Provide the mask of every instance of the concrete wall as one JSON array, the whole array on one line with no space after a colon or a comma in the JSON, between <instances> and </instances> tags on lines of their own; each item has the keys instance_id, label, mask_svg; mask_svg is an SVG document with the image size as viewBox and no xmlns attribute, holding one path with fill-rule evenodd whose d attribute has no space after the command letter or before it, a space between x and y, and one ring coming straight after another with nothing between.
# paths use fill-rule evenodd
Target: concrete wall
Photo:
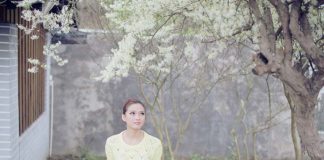
<instances>
[{"instance_id":1,"label":"concrete wall","mask_svg":"<svg viewBox=\"0 0 324 160\"><path fill-rule=\"evenodd\" d=\"M100 69L104 54L108 52L114 47L111 39L104 39L112 36L105 37L98 35L89 35L87 40L88 44L80 45L66 45L61 48L62 55L69 59L69 63L62 67L55 65L52 66L54 81L54 139L53 150L54 154L80 154L80 149L85 149L98 155L104 155L104 144L107 137L120 132L125 129L125 125L121 119L121 107L126 99L131 97L142 99L139 92L138 83L135 76L131 75L118 82L103 83L94 81L91 77L97 74ZM244 127L236 117L240 110L240 100L245 98L248 93L247 84L243 78L238 80L230 79L217 85L212 91L206 102L202 104L198 112L194 113L188 129L183 136L183 141L177 153L184 156L201 155L225 157L229 157L234 147L232 133L233 129L237 130L238 140L243 150ZM272 115L282 107L287 107L285 111L277 117L276 121L280 121L279 125L258 133L256 145L257 152L260 159L280 159L293 157L293 147L291 142L290 133L289 111L280 82L273 78L269 78L272 96ZM257 77L249 74L250 81L254 86L248 101L245 105L247 114L245 119L249 129L263 123L269 114L267 86L265 81L266 77ZM181 106L181 116L187 116L187 107L194 96L187 90L182 90L181 85L184 81L180 80L174 89L175 95L174 99L182 101L177 101ZM165 101L166 105L166 118L172 140L176 138L175 118L170 103L171 97L166 93ZM149 116L144 129L150 134L157 135L150 122ZM247 141L250 152L252 154L251 139L248 135ZM241 57L242 60L248 62L248 58Z\"/></svg>"},{"instance_id":2,"label":"concrete wall","mask_svg":"<svg viewBox=\"0 0 324 160\"><path fill-rule=\"evenodd\" d=\"M45 90L46 95L45 106L45 112L19 137L18 96L18 78L17 74L18 70L17 59L17 27L13 24L4 24L0 23L0 160L45 160L48 155L49 151L49 89L47 86ZM49 70L46 75L49 76ZM49 83L47 79L46 84Z\"/></svg>"},{"instance_id":3,"label":"concrete wall","mask_svg":"<svg viewBox=\"0 0 324 160\"><path fill-rule=\"evenodd\" d=\"M319 132L320 130L323 135L324 131L324 90L322 87L322 89L318 97L319 97L319 103L317 107L317 111L318 111L316 115L318 120L317 124L319 129Z\"/></svg>"},{"instance_id":4,"label":"concrete wall","mask_svg":"<svg viewBox=\"0 0 324 160\"><path fill-rule=\"evenodd\" d=\"M322 88L320 92L318 98L319 96L319 101L318 105L316 109L317 109L317 113L315 115L317 118L317 123L320 137L322 138L322 142L321 142L323 149L324 147L324 88Z\"/></svg>"}]
</instances>

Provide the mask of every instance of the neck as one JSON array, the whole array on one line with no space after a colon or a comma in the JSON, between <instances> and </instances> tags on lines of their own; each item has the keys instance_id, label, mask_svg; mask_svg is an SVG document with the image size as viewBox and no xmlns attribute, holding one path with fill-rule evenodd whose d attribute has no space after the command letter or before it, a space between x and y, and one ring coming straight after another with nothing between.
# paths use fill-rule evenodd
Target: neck
<instances>
[{"instance_id":1,"label":"neck","mask_svg":"<svg viewBox=\"0 0 324 160\"><path fill-rule=\"evenodd\" d=\"M143 135L143 131L141 130L135 130L127 128L124 132L124 133L127 137L134 138L142 137Z\"/></svg>"},{"instance_id":2,"label":"neck","mask_svg":"<svg viewBox=\"0 0 324 160\"><path fill-rule=\"evenodd\" d=\"M144 137L144 132L141 130L136 130L126 129L122 134L123 139L126 144L131 145L135 145L139 143L140 143L140 142Z\"/></svg>"}]
</instances>

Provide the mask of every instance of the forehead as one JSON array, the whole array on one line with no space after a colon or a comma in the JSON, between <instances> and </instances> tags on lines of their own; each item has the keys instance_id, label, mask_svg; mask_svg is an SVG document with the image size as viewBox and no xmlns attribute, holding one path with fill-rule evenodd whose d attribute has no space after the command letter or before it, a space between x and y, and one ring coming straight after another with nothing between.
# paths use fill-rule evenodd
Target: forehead
<instances>
[{"instance_id":1,"label":"forehead","mask_svg":"<svg viewBox=\"0 0 324 160\"><path fill-rule=\"evenodd\" d=\"M138 103L134 103L136 104L132 104L128 106L127 111L140 111L138 112L142 111L145 111L144 107L140 104Z\"/></svg>"}]
</instances>

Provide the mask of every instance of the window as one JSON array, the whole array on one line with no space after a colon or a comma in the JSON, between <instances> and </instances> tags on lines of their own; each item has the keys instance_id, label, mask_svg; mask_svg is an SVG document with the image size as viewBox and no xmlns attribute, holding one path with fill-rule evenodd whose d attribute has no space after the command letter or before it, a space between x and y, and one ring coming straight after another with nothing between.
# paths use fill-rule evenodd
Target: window
<instances>
[{"instance_id":1,"label":"window","mask_svg":"<svg viewBox=\"0 0 324 160\"><path fill-rule=\"evenodd\" d=\"M36 40L31 40L30 37L33 33L31 35L27 35L21 30L18 31L18 70L18 95L19 117L19 132L20 136L44 111L44 95L45 77L45 73L41 68L37 74L28 73L26 70L32 66L27 62L27 58L36 58L41 60L44 59L43 51L43 47L45 43L45 33L44 29L38 25L37 34L40 38ZM8 7L4 5L0 5L0 22L5 23L31 25L21 19L20 16L22 8Z\"/></svg>"}]
</instances>

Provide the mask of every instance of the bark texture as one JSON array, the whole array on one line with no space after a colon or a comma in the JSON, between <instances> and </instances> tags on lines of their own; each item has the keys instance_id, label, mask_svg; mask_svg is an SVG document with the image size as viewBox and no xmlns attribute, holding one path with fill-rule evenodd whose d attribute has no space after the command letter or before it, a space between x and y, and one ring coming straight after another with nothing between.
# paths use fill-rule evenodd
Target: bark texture
<instances>
[{"instance_id":1,"label":"bark texture","mask_svg":"<svg viewBox=\"0 0 324 160\"><path fill-rule=\"evenodd\" d=\"M279 22L281 26L275 32L269 8L264 6L261 1L253 0L248 0L249 7L259 25L260 41L260 51L254 56L253 60L256 64L255 68L251 71L257 75L271 74L281 80L285 88L286 96L292 103L291 110L296 122L296 126L300 137L301 144L306 150L312 160L319 160L324 159L324 151L320 144L321 140L315 122L315 107L317 103L317 97L324 84L324 69L323 46L318 46L313 36L309 21L307 16L310 3L307 3L302 0L296 0L289 3L278 0L269 0L275 11L279 16ZM293 48L293 43L297 43L303 51L303 55L306 62L300 58L298 63L292 63L292 57L295 52ZM306 78L305 74L310 67L312 70L312 75ZM283 47L276 46L277 39L283 43ZM323 0L318 0L316 5L321 6L324 2ZM300 158L298 153L295 158ZM309 65L309 67L305 67L305 63Z\"/></svg>"},{"instance_id":2,"label":"bark texture","mask_svg":"<svg viewBox=\"0 0 324 160\"><path fill-rule=\"evenodd\" d=\"M324 155L324 151L320 144L320 139L315 122L315 104L317 103L316 99L313 99L312 96L301 96L295 93L294 92L290 87L285 87L285 91L287 92L288 96L287 98L291 99L293 103L292 106L293 106L291 111L295 114L295 120L298 132L299 137L300 135L301 142L303 146L306 150L311 159L316 160L318 160L323 159ZM295 155L297 160L297 156L299 157L300 155Z\"/></svg>"},{"instance_id":3,"label":"bark texture","mask_svg":"<svg viewBox=\"0 0 324 160\"><path fill-rule=\"evenodd\" d=\"M293 102L289 92L288 91L287 86L283 85L284 87L284 89L285 95L288 101L291 111L291 134L294 147L295 155L295 160L302 160L302 155L300 139L297 129L296 118L296 106Z\"/></svg>"}]
</instances>

